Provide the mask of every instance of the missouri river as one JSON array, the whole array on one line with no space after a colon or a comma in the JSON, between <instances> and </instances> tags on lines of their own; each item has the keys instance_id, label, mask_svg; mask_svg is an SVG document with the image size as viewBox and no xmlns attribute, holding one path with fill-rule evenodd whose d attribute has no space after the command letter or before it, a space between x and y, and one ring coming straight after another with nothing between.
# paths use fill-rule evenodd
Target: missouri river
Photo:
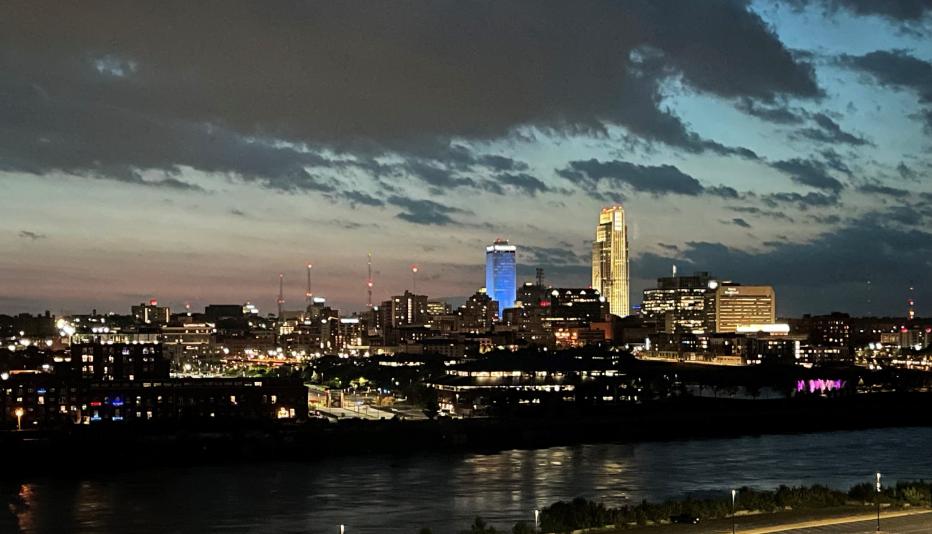
<instances>
[{"instance_id":1,"label":"missouri river","mask_svg":"<svg viewBox=\"0 0 932 534\"><path fill-rule=\"evenodd\" d=\"M610 505L691 495L703 496L745 485L767 489L778 486L819 483L844 489L857 482L870 482L878 469L886 480L932 478L932 428L893 428L875 430L628 444L594 444L534 450L514 450L491 454L431 454L411 456L374 455L326 459L301 463L269 463L137 470L79 478L45 477L3 481L4 511L0 532L68 533L338 533L342 523L348 533L417 533L421 527L430 527L435 534L457 533L479 515L508 532L516 520L533 518L533 509L581 495ZM74 462L107 463L105 449L97 458L74 458Z\"/></svg>"}]
</instances>

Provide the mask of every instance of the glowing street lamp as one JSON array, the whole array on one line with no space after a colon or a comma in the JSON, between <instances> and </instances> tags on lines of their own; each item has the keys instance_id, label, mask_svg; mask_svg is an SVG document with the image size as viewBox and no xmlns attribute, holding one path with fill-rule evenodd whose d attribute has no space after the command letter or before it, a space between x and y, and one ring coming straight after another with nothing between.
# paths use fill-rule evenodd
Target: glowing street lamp
<instances>
[{"instance_id":1,"label":"glowing street lamp","mask_svg":"<svg viewBox=\"0 0 932 534\"><path fill-rule=\"evenodd\" d=\"M881 507L880 503L881 485L881 473L877 471L876 476L876 490L877 512L877 526L876 530L879 532L881 530L880 521L880 517Z\"/></svg>"},{"instance_id":2,"label":"glowing street lamp","mask_svg":"<svg viewBox=\"0 0 932 534\"><path fill-rule=\"evenodd\" d=\"M539 530L539 522L540 510L535 508L534 513L534 521L535 531Z\"/></svg>"},{"instance_id":3,"label":"glowing street lamp","mask_svg":"<svg viewBox=\"0 0 932 534\"><path fill-rule=\"evenodd\" d=\"M732 520L732 534L735 534L736 530L736 518L735 514L736 492L735 488L731 490L732 504L732 514L731 512Z\"/></svg>"},{"instance_id":4,"label":"glowing street lamp","mask_svg":"<svg viewBox=\"0 0 932 534\"><path fill-rule=\"evenodd\" d=\"M14 414L17 418L17 431L21 430L21 421L23 414L24 416L24 411L22 407L17 407L14 412Z\"/></svg>"},{"instance_id":5,"label":"glowing street lamp","mask_svg":"<svg viewBox=\"0 0 932 534\"><path fill-rule=\"evenodd\" d=\"M344 534L345 532L345 528L343 524L342 524L338 527L340 527L340 534Z\"/></svg>"}]
</instances>

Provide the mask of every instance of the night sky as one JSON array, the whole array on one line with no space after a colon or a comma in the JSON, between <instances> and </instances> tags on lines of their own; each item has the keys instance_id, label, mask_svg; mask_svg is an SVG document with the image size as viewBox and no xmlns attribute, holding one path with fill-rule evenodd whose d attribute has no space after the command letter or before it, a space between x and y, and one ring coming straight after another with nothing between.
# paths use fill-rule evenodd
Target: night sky
<instances>
[{"instance_id":1,"label":"night sky","mask_svg":"<svg viewBox=\"0 0 932 534\"><path fill-rule=\"evenodd\" d=\"M680 273L706 270L723 279L776 286L780 315L833 311L904 315L909 286L914 283L919 315L932 315L932 229L932 1L841 0L768 2L670 1L373 1L63 2L4 2L0 18L0 313L117 311L153 297L173 307L252 301L273 312L279 272L285 273L287 310L302 307L305 263L314 262L314 290L348 313L365 308L366 253L373 252L377 301L410 287L410 264L419 264L418 290L439 298L469 295L484 283L484 245L501 236L518 245L519 282L541 265L552 285L589 285L589 251L600 206L623 202L629 222L633 296L676 264Z\"/></svg>"}]
</instances>

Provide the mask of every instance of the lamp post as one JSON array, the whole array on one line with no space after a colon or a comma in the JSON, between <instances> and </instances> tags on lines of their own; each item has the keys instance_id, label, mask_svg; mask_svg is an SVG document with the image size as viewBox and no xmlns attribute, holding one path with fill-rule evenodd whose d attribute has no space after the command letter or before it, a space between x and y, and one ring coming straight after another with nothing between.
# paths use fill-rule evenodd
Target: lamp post
<instances>
[{"instance_id":1,"label":"lamp post","mask_svg":"<svg viewBox=\"0 0 932 534\"><path fill-rule=\"evenodd\" d=\"M877 516L877 526L876 530L879 532L881 530L880 521L880 517L881 507L880 503L881 483L881 473L877 471L876 476L876 494Z\"/></svg>"},{"instance_id":2,"label":"lamp post","mask_svg":"<svg viewBox=\"0 0 932 534\"><path fill-rule=\"evenodd\" d=\"M732 534L735 534L736 530L736 517L735 515L736 511L735 507L736 503L736 490L732 488L731 492L732 502L732 514L731 512L732 520Z\"/></svg>"},{"instance_id":3,"label":"lamp post","mask_svg":"<svg viewBox=\"0 0 932 534\"><path fill-rule=\"evenodd\" d=\"M539 522L540 510L535 508L534 513L534 523L535 531L539 531Z\"/></svg>"},{"instance_id":4,"label":"lamp post","mask_svg":"<svg viewBox=\"0 0 932 534\"><path fill-rule=\"evenodd\" d=\"M21 429L21 421L23 414L24 416L24 411L22 407L17 407L14 412L15 417L16 415L17 421L17 430L20 431Z\"/></svg>"},{"instance_id":5,"label":"lamp post","mask_svg":"<svg viewBox=\"0 0 932 534\"><path fill-rule=\"evenodd\" d=\"M339 525L340 530L340 534L344 534L345 532L345 528L343 524Z\"/></svg>"}]
</instances>

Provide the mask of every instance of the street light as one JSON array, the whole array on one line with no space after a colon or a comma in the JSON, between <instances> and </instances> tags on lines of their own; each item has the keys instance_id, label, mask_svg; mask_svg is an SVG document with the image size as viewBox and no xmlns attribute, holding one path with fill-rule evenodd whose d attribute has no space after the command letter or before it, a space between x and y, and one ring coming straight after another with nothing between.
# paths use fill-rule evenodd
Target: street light
<instances>
[{"instance_id":1,"label":"street light","mask_svg":"<svg viewBox=\"0 0 932 534\"><path fill-rule=\"evenodd\" d=\"M881 507L880 503L881 483L881 473L877 471L876 476L876 491L877 513L877 526L876 530L879 532L881 530L880 521L880 515Z\"/></svg>"},{"instance_id":2,"label":"street light","mask_svg":"<svg viewBox=\"0 0 932 534\"><path fill-rule=\"evenodd\" d=\"M340 534L344 534L345 532L345 528L343 524L341 524L340 527Z\"/></svg>"},{"instance_id":3,"label":"street light","mask_svg":"<svg viewBox=\"0 0 932 534\"><path fill-rule=\"evenodd\" d=\"M18 408L12 412L16 417L16 430L23 430L23 413L24 413L22 408Z\"/></svg>"},{"instance_id":4,"label":"street light","mask_svg":"<svg viewBox=\"0 0 932 534\"><path fill-rule=\"evenodd\" d=\"M535 531L539 531L539 522L540 510L535 508L534 513L534 521Z\"/></svg>"},{"instance_id":5,"label":"street light","mask_svg":"<svg viewBox=\"0 0 932 534\"><path fill-rule=\"evenodd\" d=\"M736 515L735 517L736 512L735 507L736 499L736 495L737 491L734 489L731 490L732 504L732 514L731 512L732 520L732 534L735 534L736 530Z\"/></svg>"}]
</instances>

